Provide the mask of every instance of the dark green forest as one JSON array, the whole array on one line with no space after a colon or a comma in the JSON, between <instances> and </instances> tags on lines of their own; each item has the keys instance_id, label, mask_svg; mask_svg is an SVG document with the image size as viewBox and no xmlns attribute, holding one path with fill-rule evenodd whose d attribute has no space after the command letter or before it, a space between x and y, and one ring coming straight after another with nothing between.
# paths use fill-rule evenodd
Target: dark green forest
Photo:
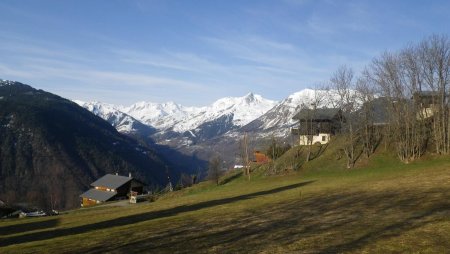
<instances>
[{"instance_id":1,"label":"dark green forest","mask_svg":"<svg viewBox=\"0 0 450 254\"><path fill-rule=\"evenodd\" d=\"M131 138L119 133L110 124L70 101L47 92L16 82L3 82L0 86L0 198L10 204L15 203L22 203L50 209L65 209L75 207L79 205L78 195L88 188L91 182L107 173L118 173L124 175L129 173L153 187L167 185L167 164L155 150Z\"/></svg>"}]
</instances>

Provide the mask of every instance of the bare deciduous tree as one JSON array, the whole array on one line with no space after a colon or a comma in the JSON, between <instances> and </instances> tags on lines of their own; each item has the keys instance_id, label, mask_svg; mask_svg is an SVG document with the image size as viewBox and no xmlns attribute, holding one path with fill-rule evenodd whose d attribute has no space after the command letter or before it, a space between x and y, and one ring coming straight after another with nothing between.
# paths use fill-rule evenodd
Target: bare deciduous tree
<instances>
[{"instance_id":1,"label":"bare deciduous tree","mask_svg":"<svg viewBox=\"0 0 450 254\"><path fill-rule=\"evenodd\" d=\"M419 46L417 50L419 54L421 74L423 75L424 82L427 88L432 92L433 98L432 106L433 114L433 120L432 127L433 139L435 146L436 152L442 154L448 154L450 150L449 98L450 59L450 42L447 36L439 36L435 35L423 41Z\"/></svg>"},{"instance_id":2,"label":"bare deciduous tree","mask_svg":"<svg viewBox=\"0 0 450 254\"><path fill-rule=\"evenodd\" d=\"M356 145L358 141L357 129L354 120L351 116L357 108L356 96L354 90L354 77L353 70L346 66L341 66L332 76L330 80L333 92L337 95L338 99L336 102L336 106L341 110L344 117L341 117L341 127L344 132L344 140L343 149L347 159L347 168L353 168L356 161Z\"/></svg>"},{"instance_id":3,"label":"bare deciduous tree","mask_svg":"<svg viewBox=\"0 0 450 254\"><path fill-rule=\"evenodd\" d=\"M302 142L307 145L305 162L309 162L311 159L312 148L313 142L313 137L317 131L317 126L314 120L317 114L317 109L323 107L326 99L327 99L328 87L321 85L314 87L313 93L308 102L303 103L300 107L302 111L306 112L303 121L300 121L299 124L304 126L299 126L299 130L302 130L306 135L306 142ZM300 138L300 144L302 141Z\"/></svg>"},{"instance_id":4,"label":"bare deciduous tree","mask_svg":"<svg viewBox=\"0 0 450 254\"><path fill-rule=\"evenodd\" d=\"M240 141L239 147L240 153L240 157L242 161L244 167L243 168L243 173L248 176L248 180L250 180L250 173L251 175L250 168L250 163L249 156L250 150L249 145L248 134L246 133L245 132L241 140Z\"/></svg>"},{"instance_id":5,"label":"bare deciduous tree","mask_svg":"<svg viewBox=\"0 0 450 254\"><path fill-rule=\"evenodd\" d=\"M363 146L363 150L367 158L374 153L377 146L381 138L380 129L376 126L375 119L376 110L380 112L380 109L374 108L380 104L375 105L376 101L376 90L375 86L371 82L367 70L362 72L362 76L357 79L355 90L356 94L355 95L358 102L362 104L358 115L357 116L357 123L360 129L360 135L362 139Z\"/></svg>"},{"instance_id":6,"label":"bare deciduous tree","mask_svg":"<svg viewBox=\"0 0 450 254\"><path fill-rule=\"evenodd\" d=\"M208 179L216 183L216 185L219 185L219 181L222 174L222 160L220 156L215 156L209 161L208 170Z\"/></svg>"},{"instance_id":7,"label":"bare deciduous tree","mask_svg":"<svg viewBox=\"0 0 450 254\"><path fill-rule=\"evenodd\" d=\"M374 117L371 103L378 98L383 100L387 115L387 124L384 128L384 135L385 143L394 145L399 159L406 163L423 155L427 149L428 144L433 144L435 151L439 154L450 154L450 101L449 97L450 75L450 41L447 36L440 36L434 35L415 45L411 45L398 52L386 52L374 59L355 82L352 69L344 66L339 68L331 77L332 91L338 97L333 106L340 108L346 117L345 121L342 120L344 144L344 152L348 160L347 167L353 167L356 158L355 150L357 142L362 138L363 150L367 157L374 152L377 143L380 137L374 125ZM354 115L356 108L359 113L356 117ZM351 93L354 88L357 93ZM361 103L361 109L356 103Z\"/></svg>"},{"instance_id":8,"label":"bare deciduous tree","mask_svg":"<svg viewBox=\"0 0 450 254\"><path fill-rule=\"evenodd\" d=\"M389 127L385 136L391 140L395 145L398 157L406 163L419 157L423 154L425 141L425 136L419 134L422 122L417 120L417 108L411 100L412 96L417 88L419 87L416 75L412 68L414 68L414 64L406 62L411 60L399 54L385 52L381 57L374 60L371 66L373 79L380 89L381 93L386 99L388 103ZM412 69L407 69L409 65Z\"/></svg>"}]
</instances>

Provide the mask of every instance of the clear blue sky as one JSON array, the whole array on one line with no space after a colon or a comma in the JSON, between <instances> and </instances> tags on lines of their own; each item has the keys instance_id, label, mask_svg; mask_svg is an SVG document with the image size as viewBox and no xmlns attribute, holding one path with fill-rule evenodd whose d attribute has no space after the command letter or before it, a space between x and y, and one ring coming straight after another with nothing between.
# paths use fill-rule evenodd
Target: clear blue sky
<instances>
[{"instance_id":1,"label":"clear blue sky","mask_svg":"<svg viewBox=\"0 0 450 254\"><path fill-rule=\"evenodd\" d=\"M249 92L258 93L269 99L280 100L292 93L329 79L330 74L340 65L345 64L359 70L385 50L396 50L432 34L450 34L450 1L348 1L280 0L276 1L184 0L103 0L48 1L44 0L1 0L0 5L0 78L20 81L71 99L94 100L126 105L142 100L158 102L173 101L187 105L206 105L223 96L241 96Z\"/></svg>"}]
</instances>

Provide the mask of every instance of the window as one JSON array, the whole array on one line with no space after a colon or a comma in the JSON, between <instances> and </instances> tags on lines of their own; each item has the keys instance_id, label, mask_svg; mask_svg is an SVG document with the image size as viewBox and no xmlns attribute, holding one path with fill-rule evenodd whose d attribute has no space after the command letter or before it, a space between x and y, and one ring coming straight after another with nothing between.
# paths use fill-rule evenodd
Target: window
<instances>
[{"instance_id":1,"label":"window","mask_svg":"<svg viewBox=\"0 0 450 254\"><path fill-rule=\"evenodd\" d=\"M322 141L326 141L327 136L326 138L326 136L322 136Z\"/></svg>"}]
</instances>

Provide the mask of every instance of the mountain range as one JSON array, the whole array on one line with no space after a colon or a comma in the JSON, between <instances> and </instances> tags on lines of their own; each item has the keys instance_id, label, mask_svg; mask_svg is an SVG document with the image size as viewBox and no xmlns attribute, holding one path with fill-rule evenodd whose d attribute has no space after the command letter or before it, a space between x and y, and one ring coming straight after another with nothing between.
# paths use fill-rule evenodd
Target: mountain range
<instances>
[{"instance_id":1,"label":"mountain range","mask_svg":"<svg viewBox=\"0 0 450 254\"><path fill-rule=\"evenodd\" d=\"M108 121L121 132L136 132L136 126L131 125L137 121L162 131L172 131L182 133L196 130L203 124L214 121L225 116L230 116L231 124L235 127L241 127L260 116L270 109L275 106L277 102L263 98L262 96L250 93L242 97L228 97L220 99L215 102L210 106L200 107L187 107L171 102L163 103L139 102L128 107L120 106L98 102L84 102L75 100L75 102Z\"/></svg>"},{"instance_id":2,"label":"mountain range","mask_svg":"<svg viewBox=\"0 0 450 254\"><path fill-rule=\"evenodd\" d=\"M176 162L195 166L195 158L185 156L169 148L155 144L148 139L144 141L118 132L111 124L71 101L45 91L35 89L22 83L0 80L0 199L10 204L23 203L49 209L67 209L79 206L79 194L87 190L92 182L107 173L132 174L132 176L144 182L150 187L165 187L169 176L175 182L182 172L187 174L191 172L187 166L181 168ZM118 112L113 112L118 114L100 115L112 121L117 120L120 127L131 123L131 130L144 131L144 135L153 133L154 129ZM103 112L106 108L90 107L97 112Z\"/></svg>"},{"instance_id":3,"label":"mountain range","mask_svg":"<svg viewBox=\"0 0 450 254\"><path fill-rule=\"evenodd\" d=\"M165 186L168 175L174 184L181 174L201 174L207 167L206 163L212 155L220 154L227 167L237 163L239 140L246 134L250 139L250 149L263 150L273 136L284 142L293 142L289 130L296 124L291 120L302 104L311 104L318 91L306 89L293 94L280 102L266 99L259 95L251 93L241 97L228 97L220 99L208 106L200 107L187 107L172 102L162 103L140 102L127 107L99 102L70 101L58 96L18 82L0 80L0 199L10 202L29 202L44 207L74 208L78 205L78 195L90 186L91 182L106 173L132 174L152 186Z\"/></svg>"},{"instance_id":4,"label":"mountain range","mask_svg":"<svg viewBox=\"0 0 450 254\"><path fill-rule=\"evenodd\" d=\"M250 93L242 97L226 97L218 100L209 106L199 107L188 107L172 102L163 103L139 102L128 107L112 105L99 102L89 102L75 101L80 105L106 120L118 130L125 133L141 133L142 124L150 128L144 135L148 135L159 144L167 145L189 155L196 154L203 159L208 159L212 153L220 153L231 164L235 163L236 152L238 140L246 133L252 138L254 149L261 149L269 138L276 137L285 141L290 137L290 128L296 124L291 120L302 104L310 105L318 95L326 99L325 91L320 90L304 89L289 96L280 102L273 101L256 94ZM328 101L322 100L319 107L329 105Z\"/></svg>"}]
</instances>

